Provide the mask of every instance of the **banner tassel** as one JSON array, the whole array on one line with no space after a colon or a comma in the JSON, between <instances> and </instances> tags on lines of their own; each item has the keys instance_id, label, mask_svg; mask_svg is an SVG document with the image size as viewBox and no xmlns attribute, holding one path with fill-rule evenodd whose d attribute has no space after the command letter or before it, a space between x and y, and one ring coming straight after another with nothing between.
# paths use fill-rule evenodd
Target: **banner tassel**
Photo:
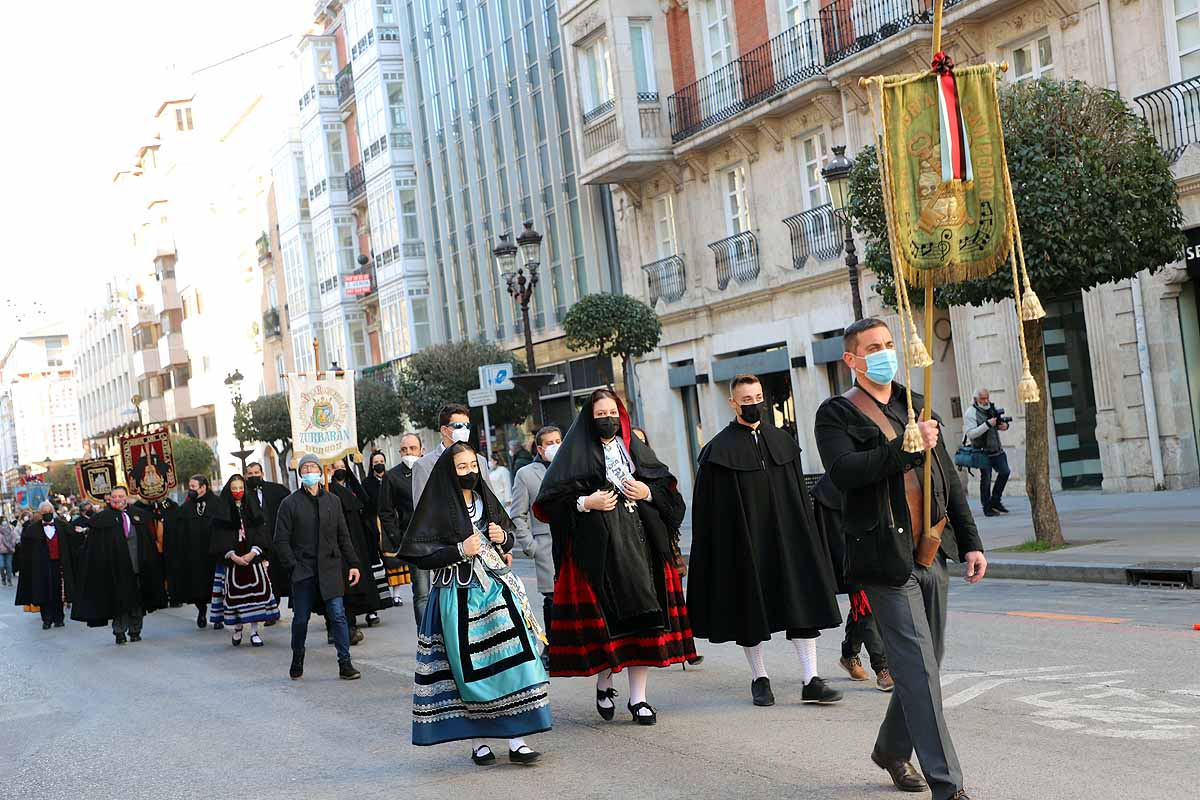
<instances>
[{"instance_id":1,"label":"banner tassel","mask_svg":"<svg viewBox=\"0 0 1200 800\"><path fill-rule=\"evenodd\" d=\"M1024 404L1035 404L1040 402L1040 392L1036 381L1032 376L1029 364L1026 358L1023 365L1023 374L1018 386L1018 400Z\"/></svg>"},{"instance_id":2,"label":"banner tassel","mask_svg":"<svg viewBox=\"0 0 1200 800\"><path fill-rule=\"evenodd\" d=\"M909 414L909 418L904 431L902 447L904 452L911 453L923 452L925 450L924 439L916 420L914 412L910 409Z\"/></svg>"},{"instance_id":3,"label":"banner tassel","mask_svg":"<svg viewBox=\"0 0 1200 800\"><path fill-rule=\"evenodd\" d=\"M923 369L932 365L933 361L925 345L919 335L914 331L908 343L908 355L912 368L919 369Z\"/></svg>"},{"instance_id":4,"label":"banner tassel","mask_svg":"<svg viewBox=\"0 0 1200 800\"><path fill-rule=\"evenodd\" d=\"M1021 298L1021 319L1024 321L1031 321L1044 318L1046 314L1038 296L1031 286L1027 285Z\"/></svg>"}]
</instances>

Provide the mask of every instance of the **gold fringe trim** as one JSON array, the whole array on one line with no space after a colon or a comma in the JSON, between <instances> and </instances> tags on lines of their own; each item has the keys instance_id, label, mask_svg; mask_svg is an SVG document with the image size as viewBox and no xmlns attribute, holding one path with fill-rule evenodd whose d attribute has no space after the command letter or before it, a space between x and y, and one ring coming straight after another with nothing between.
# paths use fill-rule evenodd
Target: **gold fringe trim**
<instances>
[{"instance_id":1,"label":"gold fringe trim","mask_svg":"<svg viewBox=\"0 0 1200 800\"><path fill-rule=\"evenodd\" d=\"M1033 377L1027 359L1023 369L1023 374L1018 386L1018 400L1024 404L1036 404L1040 402L1040 392L1036 381Z\"/></svg>"},{"instance_id":2,"label":"gold fringe trim","mask_svg":"<svg viewBox=\"0 0 1200 800\"><path fill-rule=\"evenodd\" d=\"M925 450L924 443L924 439L917 423L914 417L910 415L910 418L905 428L903 439L902 448L904 452L911 453L923 452Z\"/></svg>"},{"instance_id":3,"label":"gold fringe trim","mask_svg":"<svg viewBox=\"0 0 1200 800\"><path fill-rule=\"evenodd\" d=\"M914 333L908 344L908 356L912 368L919 369L923 369L932 365L933 361L926 347L920 337Z\"/></svg>"},{"instance_id":4,"label":"gold fringe trim","mask_svg":"<svg viewBox=\"0 0 1200 800\"><path fill-rule=\"evenodd\" d=\"M1027 282L1024 292L1021 299L1021 319L1025 321L1031 321L1044 318L1046 314L1037 294Z\"/></svg>"}]
</instances>

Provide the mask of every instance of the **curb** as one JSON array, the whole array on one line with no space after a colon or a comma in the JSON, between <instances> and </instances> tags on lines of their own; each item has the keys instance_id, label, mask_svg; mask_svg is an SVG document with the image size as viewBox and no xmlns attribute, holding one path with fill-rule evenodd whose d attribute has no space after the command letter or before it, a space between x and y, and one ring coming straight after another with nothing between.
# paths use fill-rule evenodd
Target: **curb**
<instances>
[{"instance_id":1,"label":"curb","mask_svg":"<svg viewBox=\"0 0 1200 800\"><path fill-rule=\"evenodd\" d=\"M1131 585L1130 572L1146 567L1144 563L1101 563L1032 561L997 558L989 559L986 577L1001 579L1083 582L1116 585ZM965 575L965 564L952 562L946 565L950 576L961 577ZM1200 567L1192 569L1192 587L1200 587Z\"/></svg>"}]
</instances>

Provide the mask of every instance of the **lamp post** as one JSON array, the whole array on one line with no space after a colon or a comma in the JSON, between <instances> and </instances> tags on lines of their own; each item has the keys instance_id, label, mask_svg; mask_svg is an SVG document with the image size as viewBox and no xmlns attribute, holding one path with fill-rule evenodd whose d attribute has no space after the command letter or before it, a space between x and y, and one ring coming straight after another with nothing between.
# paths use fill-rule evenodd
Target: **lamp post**
<instances>
[{"instance_id":1,"label":"lamp post","mask_svg":"<svg viewBox=\"0 0 1200 800\"><path fill-rule=\"evenodd\" d=\"M234 408L234 428L239 444L239 450L231 453L241 461L241 473L244 477L246 469L246 460L253 452L244 448L244 441L241 437L238 425L238 421L243 413L243 404L241 390L241 385L243 377L238 369L227 376L224 381Z\"/></svg>"},{"instance_id":2,"label":"lamp post","mask_svg":"<svg viewBox=\"0 0 1200 800\"><path fill-rule=\"evenodd\" d=\"M510 234L502 235L498 244L493 250L497 268L506 283L508 294L521 306L527 372L512 377L513 382L530 397L535 430L543 425L540 389L554 379L555 373L537 373L530 323L529 306L539 279L540 249L543 236L533 229L532 222L526 221L514 245Z\"/></svg>"},{"instance_id":3,"label":"lamp post","mask_svg":"<svg viewBox=\"0 0 1200 800\"><path fill-rule=\"evenodd\" d=\"M863 310L859 287L858 259L853 239L851 222L845 206L849 199L849 177L854 163L845 156L845 145L833 146L834 157L821 171L821 175L827 186L835 218L844 226L845 248L845 262L848 270L855 321L863 319Z\"/></svg>"}]
</instances>

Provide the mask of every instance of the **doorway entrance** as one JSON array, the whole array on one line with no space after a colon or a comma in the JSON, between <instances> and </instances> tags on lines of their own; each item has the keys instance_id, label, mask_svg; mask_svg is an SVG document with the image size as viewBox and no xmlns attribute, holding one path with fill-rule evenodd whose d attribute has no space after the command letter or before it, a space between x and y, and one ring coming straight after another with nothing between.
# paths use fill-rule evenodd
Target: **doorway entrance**
<instances>
[{"instance_id":1,"label":"doorway entrance","mask_svg":"<svg viewBox=\"0 0 1200 800\"><path fill-rule=\"evenodd\" d=\"M1061 483L1064 489L1094 488L1101 486L1103 474L1095 432L1097 412L1082 297L1046 303L1046 317L1043 322L1045 355L1055 439L1059 459Z\"/></svg>"}]
</instances>

